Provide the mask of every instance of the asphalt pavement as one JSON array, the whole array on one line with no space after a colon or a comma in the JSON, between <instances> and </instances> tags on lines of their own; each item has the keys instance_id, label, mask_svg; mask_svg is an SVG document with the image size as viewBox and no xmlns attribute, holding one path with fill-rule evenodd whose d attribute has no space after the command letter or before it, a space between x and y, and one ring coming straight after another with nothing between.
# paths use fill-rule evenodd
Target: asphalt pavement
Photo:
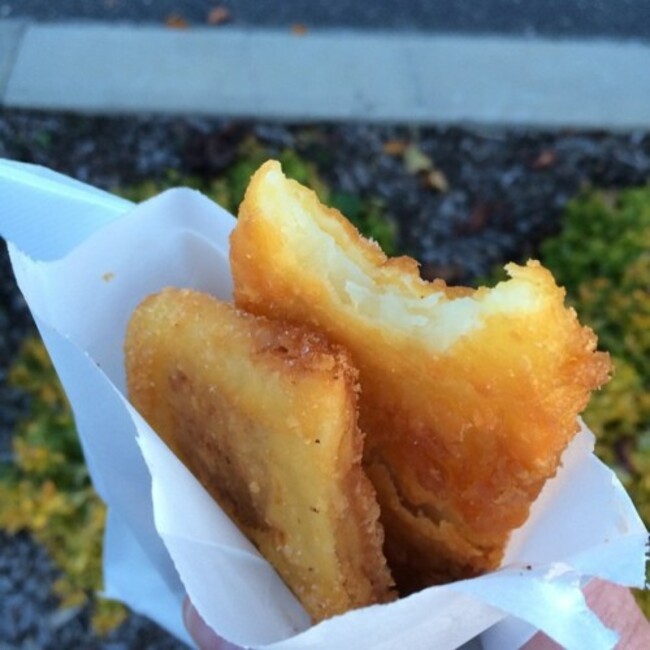
<instances>
[{"instance_id":1,"label":"asphalt pavement","mask_svg":"<svg viewBox=\"0 0 650 650\"><path fill-rule=\"evenodd\" d=\"M311 29L346 29L406 31L484 35L533 36L555 38L601 38L650 40L650 4L644 0L504 0L407 0L381 0L370 2L351 2L347 0L292 0L281 2L274 0L68 0L4 0L0 5L0 18L26 18L39 21L57 21L75 19L102 21L120 21L163 24L174 16L195 26L208 23L211 12L217 8L224 9L231 24L241 27L282 29L299 23Z\"/></svg>"},{"instance_id":2,"label":"asphalt pavement","mask_svg":"<svg viewBox=\"0 0 650 650\"><path fill-rule=\"evenodd\" d=\"M277 3L269 0L239 0L227 3L171 0L105 1L64 0L54 3L41 0L4 0L0 5L0 107L109 114L142 113L197 115L285 121L352 121L419 124L446 124L623 130L650 130L650 4L638 1L528 0L411 2L345 3L340 0Z\"/></svg>"}]
</instances>

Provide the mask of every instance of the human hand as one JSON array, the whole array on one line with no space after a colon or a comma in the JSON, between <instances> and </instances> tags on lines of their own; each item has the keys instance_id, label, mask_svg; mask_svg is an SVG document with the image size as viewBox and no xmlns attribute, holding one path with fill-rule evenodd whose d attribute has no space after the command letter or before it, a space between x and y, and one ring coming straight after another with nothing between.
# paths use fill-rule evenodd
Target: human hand
<instances>
[{"instance_id":1,"label":"human hand","mask_svg":"<svg viewBox=\"0 0 650 650\"><path fill-rule=\"evenodd\" d=\"M629 589L621 586L594 578L584 589L585 597L588 605L606 626L618 632L620 637L615 650L638 650L642 648L650 648L650 624L637 605ZM555 650L562 648L543 633L537 633L521 650Z\"/></svg>"},{"instance_id":2,"label":"human hand","mask_svg":"<svg viewBox=\"0 0 650 650\"><path fill-rule=\"evenodd\" d=\"M186 628L197 645L200 650L242 650L237 646L233 645L220 638L202 619L188 598L186 597L183 603L183 618Z\"/></svg>"}]
</instances>

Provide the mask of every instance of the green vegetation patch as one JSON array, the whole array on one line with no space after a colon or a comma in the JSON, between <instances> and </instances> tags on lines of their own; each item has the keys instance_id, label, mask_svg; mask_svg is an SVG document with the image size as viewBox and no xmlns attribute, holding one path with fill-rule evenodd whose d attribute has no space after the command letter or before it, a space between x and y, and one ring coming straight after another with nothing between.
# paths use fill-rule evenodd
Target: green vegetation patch
<instances>
[{"instance_id":1,"label":"green vegetation patch","mask_svg":"<svg viewBox=\"0 0 650 650\"><path fill-rule=\"evenodd\" d=\"M95 597L102 585L102 559L101 549L105 519L105 508L93 489L84 460L69 405L44 346L40 340L32 338L25 340L18 358L10 372L9 381L28 395L31 402L30 417L20 424L13 441L14 463L0 465L0 527L12 534L26 530L46 548L61 573L53 588L63 607L83 606L90 601L93 605L93 625L99 633L112 629L124 619L126 611L121 604Z\"/></svg>"},{"instance_id":2,"label":"green vegetation patch","mask_svg":"<svg viewBox=\"0 0 650 650\"><path fill-rule=\"evenodd\" d=\"M614 366L614 377L603 389L593 395L584 418L597 437L596 453L616 471L635 503L646 525L650 525L650 187L611 193L589 191L577 197L567 208L561 233L556 237L545 242L542 249L542 261L553 271L559 283L567 288L569 301L574 305L582 322L591 326L598 333L600 347L610 352ZM650 595L647 591L636 595L646 614L650 617Z\"/></svg>"},{"instance_id":3,"label":"green vegetation patch","mask_svg":"<svg viewBox=\"0 0 650 650\"><path fill-rule=\"evenodd\" d=\"M596 330L601 348L611 353L614 364L613 380L594 396L584 418L598 436L598 451L602 458L617 470L636 502L646 523L650 523L650 476L644 480L650 461L650 329L650 188L623 191L617 195L595 192L585 193L574 200L567 208L562 233L544 243L542 250L542 261L552 270L560 284L566 287L569 300L575 307L581 320Z\"/></svg>"}]
</instances>

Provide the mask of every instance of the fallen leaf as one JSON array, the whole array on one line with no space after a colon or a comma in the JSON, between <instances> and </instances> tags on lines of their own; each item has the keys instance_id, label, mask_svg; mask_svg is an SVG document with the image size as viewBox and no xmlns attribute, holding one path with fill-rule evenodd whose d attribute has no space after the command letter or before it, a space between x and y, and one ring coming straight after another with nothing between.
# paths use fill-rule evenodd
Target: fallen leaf
<instances>
[{"instance_id":1,"label":"fallen leaf","mask_svg":"<svg viewBox=\"0 0 650 650\"><path fill-rule=\"evenodd\" d=\"M385 142L383 146L383 152L388 155L397 157L398 156L402 156L405 152L408 145L406 141L397 139L393 139Z\"/></svg>"},{"instance_id":2,"label":"fallen leaf","mask_svg":"<svg viewBox=\"0 0 650 650\"><path fill-rule=\"evenodd\" d=\"M557 152L551 149L547 149L540 152L536 159L532 163L531 167L536 170L541 170L546 169L552 167L556 163L557 159Z\"/></svg>"},{"instance_id":3,"label":"fallen leaf","mask_svg":"<svg viewBox=\"0 0 650 650\"><path fill-rule=\"evenodd\" d=\"M511 210L507 204L499 200L479 200L473 206L464 222L458 224L455 230L457 235L462 236L470 236L478 234L491 224L501 224L502 226L508 224L511 218Z\"/></svg>"},{"instance_id":4,"label":"fallen leaf","mask_svg":"<svg viewBox=\"0 0 650 650\"><path fill-rule=\"evenodd\" d=\"M166 26L173 29L188 29L189 25L188 21L178 14L171 14L167 16L165 22Z\"/></svg>"},{"instance_id":5,"label":"fallen leaf","mask_svg":"<svg viewBox=\"0 0 650 650\"><path fill-rule=\"evenodd\" d=\"M420 150L415 144L410 144L404 152L404 162L406 170L411 174L415 174L433 169L434 165L430 157Z\"/></svg>"},{"instance_id":6,"label":"fallen leaf","mask_svg":"<svg viewBox=\"0 0 650 650\"><path fill-rule=\"evenodd\" d=\"M306 25L301 23L294 23L291 27L291 31L294 35L301 36L305 35L306 34L308 30Z\"/></svg>"},{"instance_id":7,"label":"fallen leaf","mask_svg":"<svg viewBox=\"0 0 650 650\"><path fill-rule=\"evenodd\" d=\"M208 14L207 19L208 24L213 25L218 25L223 24L227 22L231 19L231 15L230 11L227 7L220 5L221 6L216 6L210 10Z\"/></svg>"},{"instance_id":8,"label":"fallen leaf","mask_svg":"<svg viewBox=\"0 0 650 650\"><path fill-rule=\"evenodd\" d=\"M425 174L424 179L425 183L429 188L434 189L442 193L446 193L449 189L449 182L445 175L441 170L435 168Z\"/></svg>"},{"instance_id":9,"label":"fallen leaf","mask_svg":"<svg viewBox=\"0 0 650 650\"><path fill-rule=\"evenodd\" d=\"M492 206L487 202L477 202L474 206L469 215L469 217L459 230L462 234L476 234L482 231L487 224L491 212Z\"/></svg>"}]
</instances>

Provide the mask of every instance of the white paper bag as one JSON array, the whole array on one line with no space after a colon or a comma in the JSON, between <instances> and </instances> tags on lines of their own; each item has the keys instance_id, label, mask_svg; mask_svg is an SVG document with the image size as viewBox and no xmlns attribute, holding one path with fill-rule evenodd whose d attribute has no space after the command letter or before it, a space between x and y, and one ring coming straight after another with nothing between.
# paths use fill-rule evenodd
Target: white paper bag
<instances>
[{"instance_id":1,"label":"white paper bag","mask_svg":"<svg viewBox=\"0 0 650 650\"><path fill-rule=\"evenodd\" d=\"M231 216L199 193L185 189L171 190L138 206L49 171L3 160L0 164L0 234L8 240L15 274L70 399L93 481L109 510L104 552L106 594L153 618L180 638L189 641L181 622L181 600L187 592L202 616L220 635L237 644L276 650L353 648L394 649L455 648L490 627L482 639L485 648L514 648L539 628L567 648L612 648L616 638L587 608L580 588L592 575L633 587L644 585L647 531L614 474L593 456L593 437L585 428L566 452L559 475L547 484L524 527L514 533L501 569L489 575L429 589L390 604L360 609L309 628L308 616L282 581L126 400L122 345L127 321L141 298L166 286L192 287L229 300L232 294L228 258L228 236L235 222Z\"/></svg>"}]
</instances>

